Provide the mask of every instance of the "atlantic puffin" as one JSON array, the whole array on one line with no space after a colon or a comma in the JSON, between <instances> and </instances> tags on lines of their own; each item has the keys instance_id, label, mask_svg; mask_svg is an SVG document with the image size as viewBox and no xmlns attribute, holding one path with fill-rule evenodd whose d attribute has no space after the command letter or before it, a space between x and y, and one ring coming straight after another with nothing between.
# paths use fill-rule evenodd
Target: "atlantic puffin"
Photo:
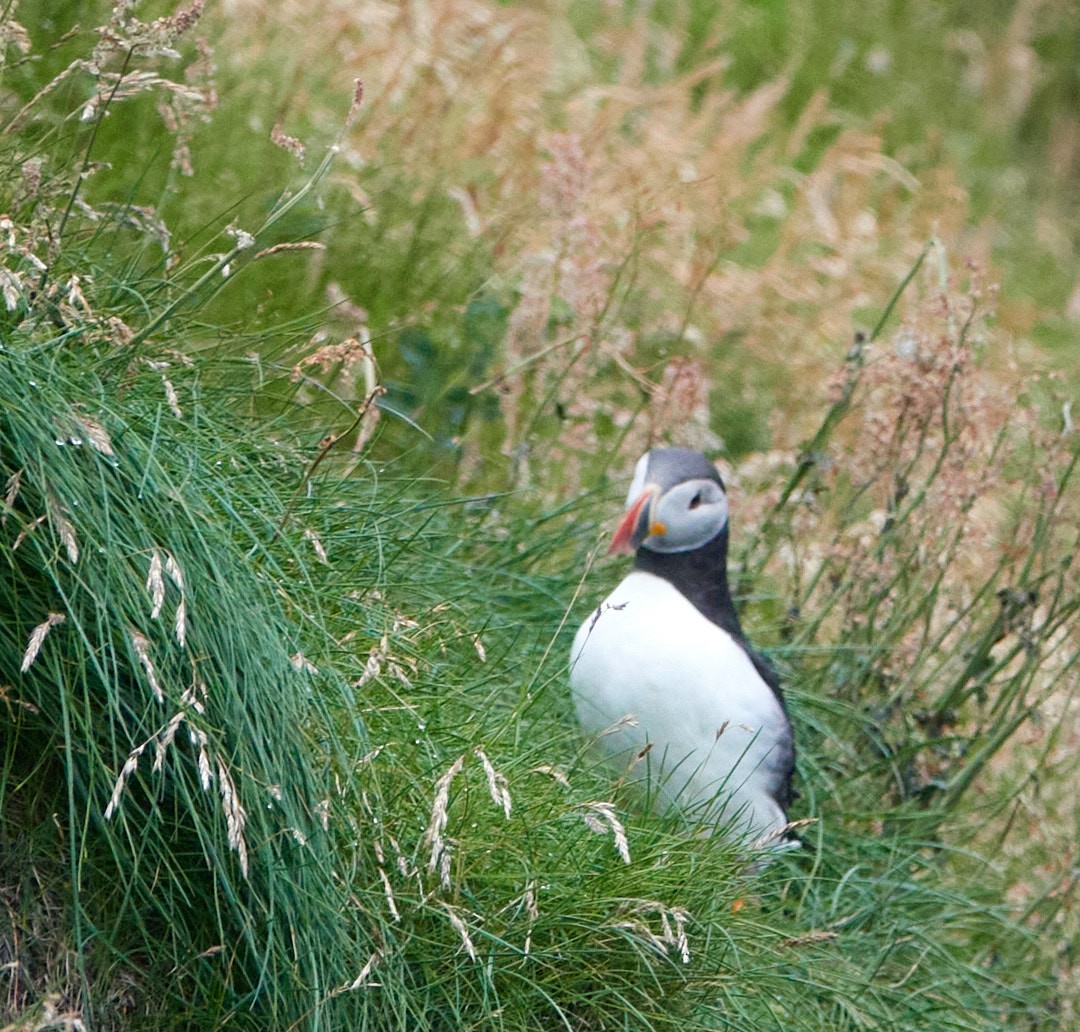
<instances>
[{"instance_id":1,"label":"atlantic puffin","mask_svg":"<svg viewBox=\"0 0 1080 1032\"><path fill-rule=\"evenodd\" d=\"M634 569L581 625L571 646L570 681L576 714L584 731L629 780L645 781L655 809L681 811L696 823L754 846L776 848L799 844L787 836L795 758L793 732L777 676L767 660L751 648L738 619L728 584L728 497L721 477L703 453L679 448L651 449L637 462L623 517L614 534L608 553L635 552Z\"/></svg>"}]
</instances>

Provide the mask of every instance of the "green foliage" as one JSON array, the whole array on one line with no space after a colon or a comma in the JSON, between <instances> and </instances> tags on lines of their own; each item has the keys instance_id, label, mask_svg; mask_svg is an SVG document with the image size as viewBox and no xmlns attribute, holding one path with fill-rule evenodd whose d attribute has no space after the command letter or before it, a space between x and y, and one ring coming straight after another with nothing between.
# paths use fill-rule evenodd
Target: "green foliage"
<instances>
[{"instance_id":1,"label":"green foliage","mask_svg":"<svg viewBox=\"0 0 1080 1032\"><path fill-rule=\"evenodd\" d=\"M4 814L50 813L51 846L64 860L63 881L71 909L71 942L88 1016L111 1025L124 1013L100 1013L95 998L114 994L118 963L132 974L141 1011L148 980L171 985L172 1019L213 1002L226 1013L253 1007L285 1024L313 1011L348 956L359 956L364 936L342 926L343 888L334 882L335 853L319 819L332 793L330 774L343 760L333 724L347 718L355 745L363 736L342 681L298 671L289 656L302 650L301 634L275 597L291 556L265 554L288 465L267 445L243 448L244 436L188 396L196 384L182 374L176 378L192 423L181 422L164 405L159 372L125 376L121 406L106 400L114 389L82 361L16 335L7 338L3 365L3 475L8 482L0 669L9 688ZM6 815L4 837L17 839L19 822Z\"/></svg>"},{"instance_id":2,"label":"green foliage","mask_svg":"<svg viewBox=\"0 0 1080 1032\"><path fill-rule=\"evenodd\" d=\"M620 569L595 563L600 526L618 503L603 477L634 425L601 413L603 455L561 439L563 384L584 396L600 390L562 339L583 321L565 297L547 297L545 342L560 363L539 404L528 398L517 442L558 475L527 490L466 496L452 481L470 432L477 462L499 464L506 411L483 383L504 384L507 343L517 290L492 275L496 234L470 234L440 180L384 162L357 172L340 151L297 160L263 140L281 90L277 49L229 71L239 99L213 117L196 68L195 105L164 134L157 102L184 95L174 87L199 56L178 24L131 20L59 40L79 5L27 12L35 65L19 51L11 7L0 142L0 207L8 212L0 312L0 466L6 485L0 540L0 947L3 1021L35 1030L78 1019L96 1028L523 1029L1056 1029L1069 1019L1060 943L1073 897L1029 870L1049 847L1017 834L1032 784L1058 777L1059 726L1032 757L1016 739L1076 685L1075 445L1010 404L1011 424L984 403L970 347L982 324L978 285L924 279L928 245L843 371L838 397L800 457L743 476L740 503L772 493L774 503L736 528L750 624L785 672L799 738L804 850L755 871L731 844L647 811L612 782L574 730L564 681L569 634ZM746 90L778 74L796 40L787 4L740 7L733 81ZM768 432L763 413L730 401L759 394L752 368L716 396L730 455L762 449ZM687 29L678 71L715 56L716 8L654 4L650 18ZM634 314L648 305L634 253L613 275L605 303ZM905 291L920 298L906 318L919 361L890 357L883 338ZM302 348L340 330L363 359L300 363ZM636 340L643 363L661 348L690 359L689 298L681 330ZM730 260L758 273L781 240L751 238ZM967 521L989 495L1005 510L980 539ZM574 26L587 37L605 28L595 5L573 5ZM161 75L130 96L116 93L118 69ZM569 500L572 463L599 489ZM382 365L376 386L364 338L370 321ZM71 66L96 41L104 47L97 66ZM806 44L796 81L823 58ZM715 84L701 79L690 100L701 105Z\"/></svg>"},{"instance_id":3,"label":"green foliage","mask_svg":"<svg viewBox=\"0 0 1080 1032\"><path fill-rule=\"evenodd\" d=\"M788 82L782 109L792 124L805 114L818 93L827 95L845 125L869 123L882 135L887 151L916 174L929 173L946 153L972 195L975 220L992 219L1003 228L994 243L1010 294L1043 305L1041 332L1050 335L1058 324L1057 313L1075 286L1065 254L1076 255L1080 230L1070 177L1077 171L1078 151L1064 127L1078 90L1078 38L1069 4L1043 4L1037 13L1018 3L867 3L856 0L817 0L813 3L772 0L731 4L699 0L648 4L647 15L668 32L679 54L672 68L680 73L722 61L722 68L694 88L696 101L708 92L734 88L745 93L783 78ZM595 12L574 22L585 42L612 28L610 22L642 15L642 5L629 1L603 19ZM1034 219L1052 210L1062 222L1053 242L1035 229Z\"/></svg>"}]
</instances>

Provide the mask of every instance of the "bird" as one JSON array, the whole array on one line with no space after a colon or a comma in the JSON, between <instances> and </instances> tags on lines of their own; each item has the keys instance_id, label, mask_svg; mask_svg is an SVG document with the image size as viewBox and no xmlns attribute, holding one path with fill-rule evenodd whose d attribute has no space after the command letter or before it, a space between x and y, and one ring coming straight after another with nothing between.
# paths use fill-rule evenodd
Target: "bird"
<instances>
[{"instance_id":1,"label":"bird","mask_svg":"<svg viewBox=\"0 0 1080 1032\"><path fill-rule=\"evenodd\" d=\"M713 464L700 452L679 448L655 448L636 463L624 513L611 541L609 553L635 553L634 568L583 622L574 639L570 660L570 687L578 722L600 751L633 782L645 782L654 810L681 812L699 826L760 849L799 845L789 834L788 809L792 802L795 749L793 731L777 674L767 660L751 646L741 627L728 584L729 507L725 484Z\"/></svg>"}]
</instances>

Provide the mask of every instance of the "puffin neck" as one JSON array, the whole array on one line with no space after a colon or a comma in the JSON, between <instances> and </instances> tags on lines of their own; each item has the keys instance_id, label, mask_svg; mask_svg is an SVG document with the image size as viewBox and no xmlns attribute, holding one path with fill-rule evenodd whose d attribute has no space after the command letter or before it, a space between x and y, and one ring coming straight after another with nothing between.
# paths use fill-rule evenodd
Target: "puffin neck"
<instances>
[{"instance_id":1,"label":"puffin neck","mask_svg":"<svg viewBox=\"0 0 1080 1032\"><path fill-rule=\"evenodd\" d=\"M708 619L719 626L741 642L745 640L729 589L727 574L728 529L726 524L719 534L704 545L690 551L661 553L642 546L637 549L634 568L666 579Z\"/></svg>"}]
</instances>

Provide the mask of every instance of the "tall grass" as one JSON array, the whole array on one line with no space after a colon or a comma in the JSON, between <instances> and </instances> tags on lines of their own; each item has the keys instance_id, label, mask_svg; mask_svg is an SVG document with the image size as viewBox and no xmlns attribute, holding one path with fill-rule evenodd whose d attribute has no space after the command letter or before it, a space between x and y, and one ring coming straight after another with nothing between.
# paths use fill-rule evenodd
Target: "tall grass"
<instances>
[{"instance_id":1,"label":"tall grass","mask_svg":"<svg viewBox=\"0 0 1080 1032\"><path fill-rule=\"evenodd\" d=\"M925 240L952 182L919 193L872 137L822 133L836 115L819 106L790 129L776 82L742 96L718 90L720 70L671 49L667 7L589 30L575 7L576 49L536 12L471 2L327 11L325 30L365 78L363 103L346 82L332 105L302 41L312 95L275 110L283 67L273 29L300 9L247 8L246 44L215 80L196 14L118 6L65 37L75 11L5 13L4 226L0 433L5 482L0 637L3 1018L17 1027L450 1029L1069 1028L1071 1023L1070 706L1076 685L1075 440L1062 430L1050 381L1018 407L1012 381L982 357L999 341L984 275ZM569 633L619 570L596 559L601 526L622 494L609 481L673 425L712 449L747 423L732 469L735 553L749 626L784 671L800 741L800 807L810 848L755 874L734 846L636 808L593 762L573 726L564 678ZM777 375L765 352L805 334L836 356L832 381L813 383L789 428L739 414ZM322 120L323 146L301 158L293 119ZM851 321L877 328L849 349Z\"/></svg>"},{"instance_id":2,"label":"tall grass","mask_svg":"<svg viewBox=\"0 0 1080 1032\"><path fill-rule=\"evenodd\" d=\"M330 132L352 74L366 79L365 109L345 144L349 200L325 198L333 224L326 264L310 272L318 288L334 283L367 311L388 388L489 488L528 473L528 432L563 439L560 473L575 487L593 484L603 468L581 456L635 450L673 425L693 444L724 443L736 458L752 451L799 446L825 403L823 360L841 361L854 327L870 328L882 303L933 235L954 255L1007 265L998 317L1004 332L984 360L1008 375L1012 337L1024 362L1039 362L1023 341L1034 329L1063 343L1072 339L1065 314L1075 223L1060 191L1025 188L1035 169L1019 160L1019 124L1054 121L1045 94L1017 89L1013 115L977 98L1009 89L1005 68L1021 66L1051 82L1065 67L1034 52L1061 27L1059 10L1036 26L1021 3L989 25L931 5L857 12L842 0L821 0L813 5L624 4L591 10L446 0L394 9L252 2L223 30L232 50L252 57L229 87L244 97L243 118L266 96L293 131ZM496 350L456 306L493 313L509 333ZM1075 365L1064 347L1046 360L1072 378ZM281 75L274 40L291 42L289 74ZM334 39L335 66L319 63L324 38ZM253 20L265 27L264 43L244 44ZM313 66L320 69L308 90L290 86ZM435 255L446 257L442 278L430 275ZM388 291L408 267L407 288ZM510 453L500 470L492 444Z\"/></svg>"},{"instance_id":3,"label":"tall grass","mask_svg":"<svg viewBox=\"0 0 1080 1032\"><path fill-rule=\"evenodd\" d=\"M168 275L168 229L147 208L87 206L84 180L97 156L98 126L130 93L155 89L168 100L192 96L144 67L190 29L190 12L143 23L120 7L98 33L97 49L59 72L27 99L5 96L5 234L2 416L5 553L2 644L5 704L3 793L5 874L6 1013L28 1027L48 1027L60 1009L93 1027L216 1026L229 1018L257 1026L323 1025L330 992L363 957L367 933L350 920L330 823L337 798L333 777L363 740L363 727L341 675L321 674L303 654L312 641L280 595L299 565L294 551L266 549L293 482L289 454L261 433L253 439L219 401L210 401L190 360L154 337L167 330L174 345L178 328L250 246L239 233L222 251ZM31 45L8 9L5 18L9 54ZM77 160L62 161L80 112L84 115ZM92 88L60 116L74 83ZM7 72L13 80L24 73L26 57Z\"/></svg>"},{"instance_id":4,"label":"tall grass","mask_svg":"<svg viewBox=\"0 0 1080 1032\"><path fill-rule=\"evenodd\" d=\"M342 962L362 951L362 937L342 927L343 888L333 880L334 854L319 812L331 796L330 771L342 762L329 711L345 715L349 696L342 683L295 667L304 642L274 596L281 557L245 562L243 545L264 542L281 485L277 459L265 449L241 451L234 430L226 441L197 402L188 407L190 423L174 418L160 397L160 376L129 378L122 412L106 400L107 387L79 365L15 337L4 365L4 475L8 483L3 649L9 722L5 728L4 807L10 874L29 877L39 852L62 862L41 872L44 900L24 896L14 928L34 927L37 909L62 892L71 916L67 940L54 943L46 978L70 966L78 975L70 1002L97 1026L148 1020L146 982L171 983L170 1021L209 1005L241 1013L255 1005L282 1026L315 1009ZM18 827L41 820L33 851L21 854ZM26 1002L19 981L42 978L32 967L16 968L12 1003ZM182 443L196 433L199 448Z\"/></svg>"}]
</instances>

